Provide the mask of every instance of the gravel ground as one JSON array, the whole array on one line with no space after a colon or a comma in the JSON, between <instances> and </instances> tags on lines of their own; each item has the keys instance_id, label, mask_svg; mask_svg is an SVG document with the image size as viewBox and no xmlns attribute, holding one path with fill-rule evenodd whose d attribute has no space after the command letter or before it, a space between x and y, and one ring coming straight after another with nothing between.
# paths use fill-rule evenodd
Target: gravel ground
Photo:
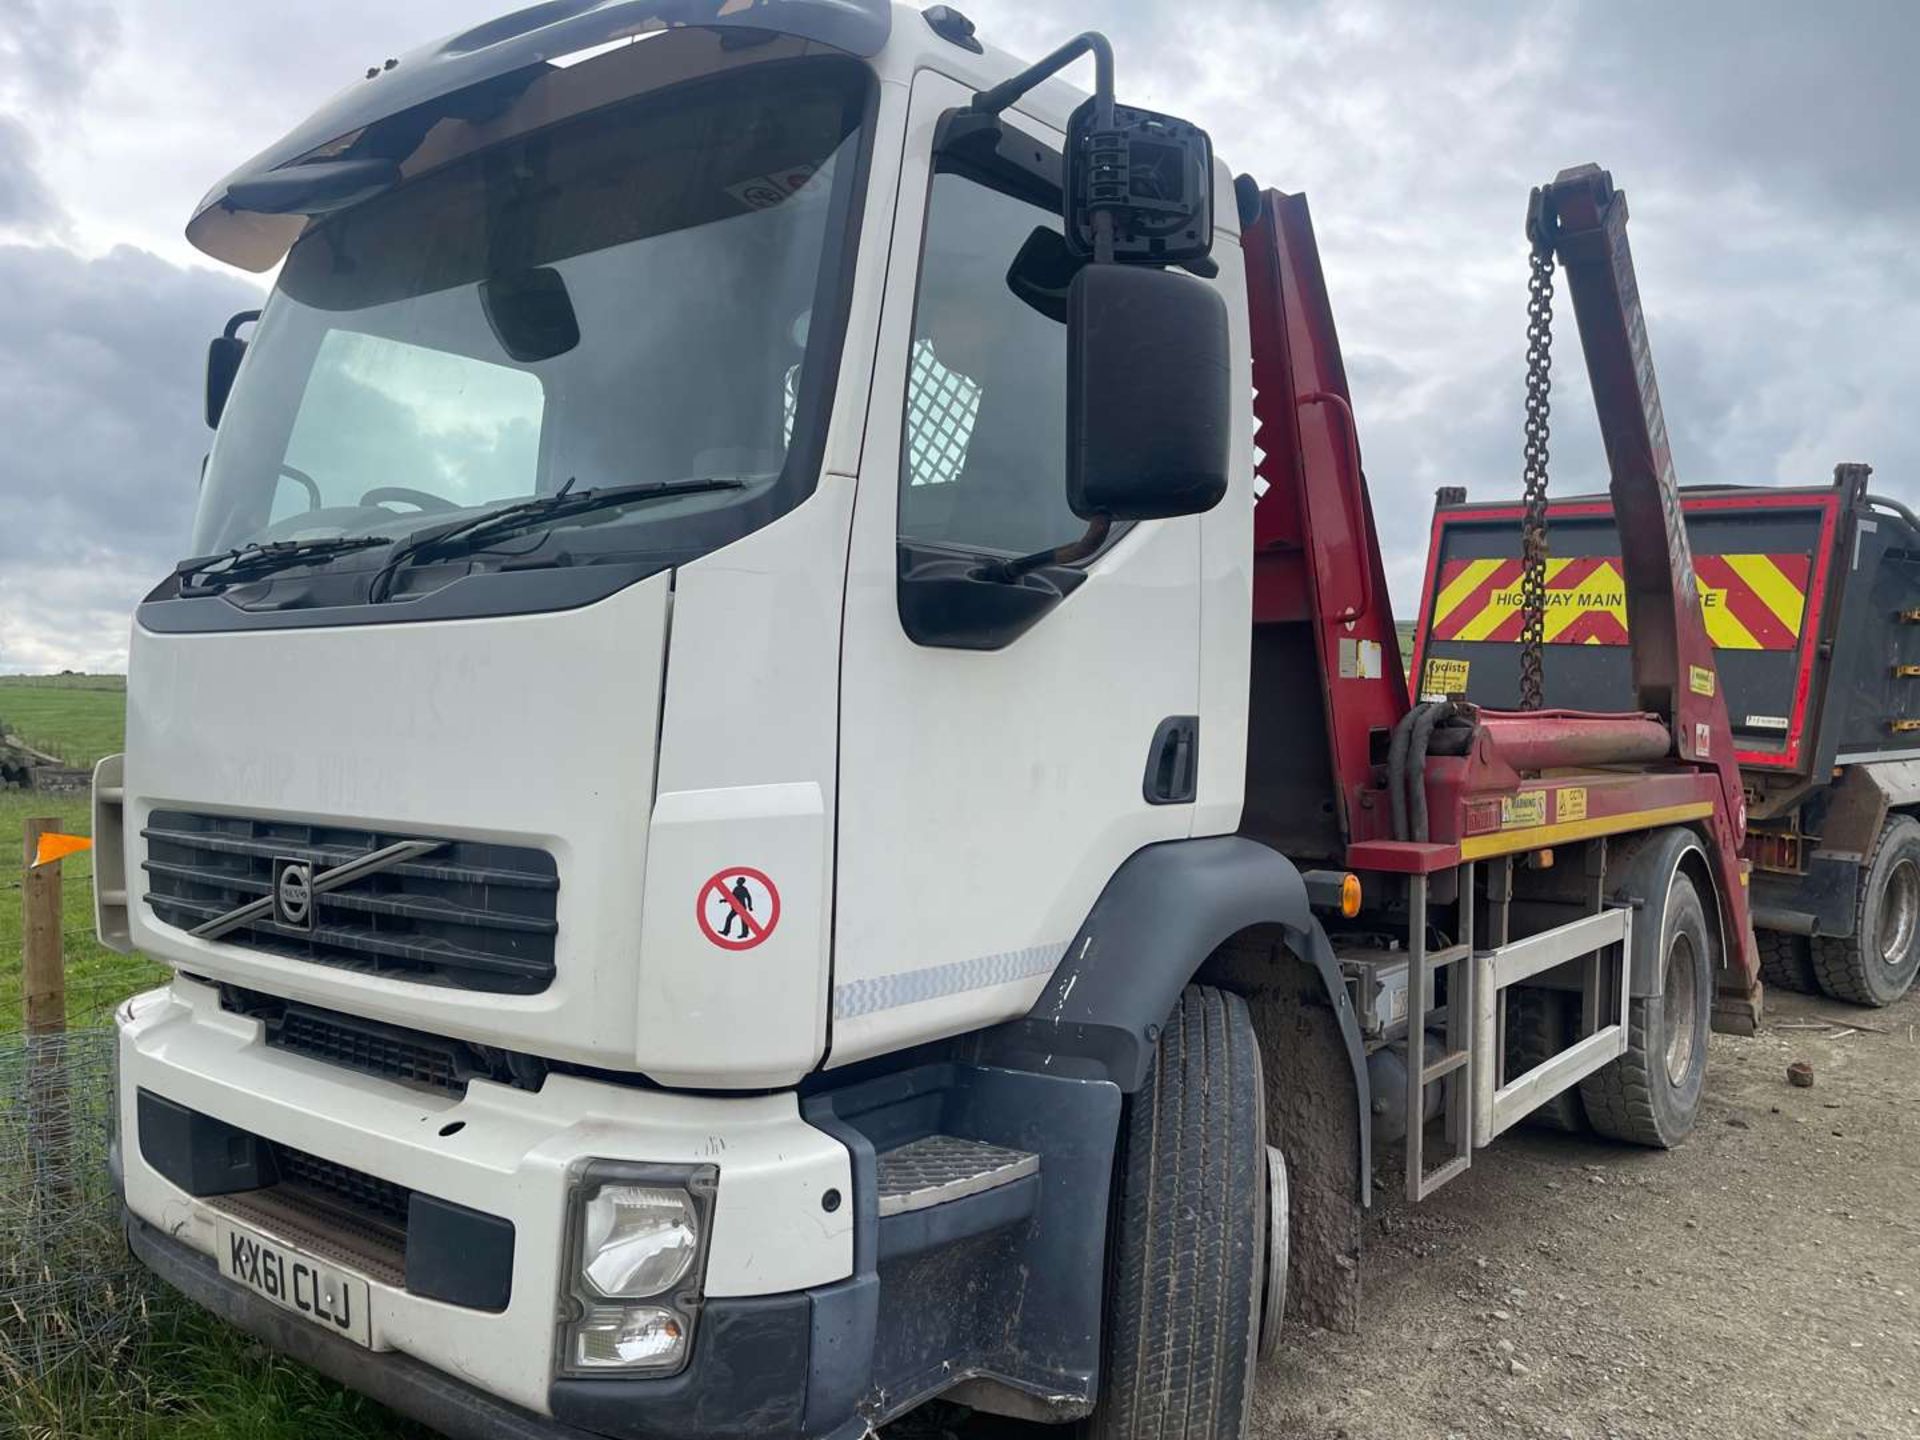
<instances>
[{"instance_id":1,"label":"gravel ground","mask_svg":"<svg viewBox=\"0 0 1920 1440\"><path fill-rule=\"evenodd\" d=\"M1621 1437L1627 1440L1709 1437L1920 1437L1920 1000L1875 1012L1773 991L1762 1035L1752 1039L1714 1036L1700 1121L1686 1144L1666 1154L1538 1131L1515 1131L1478 1156L1468 1174L1417 1208L1405 1205L1394 1182L1369 1224L1363 1328L1352 1336L1300 1331L1278 1373L1264 1377L1254 1427L1259 1436L1407 1440L1452 1437ZM1785 1067L1804 1058L1816 1071L1812 1089L1790 1088Z\"/></svg>"},{"instance_id":2,"label":"gravel ground","mask_svg":"<svg viewBox=\"0 0 1920 1440\"><path fill-rule=\"evenodd\" d=\"M1774 991L1758 1038L1713 1037L1706 1097L1694 1135L1666 1154L1570 1136L1516 1130L1477 1157L1469 1173L1419 1207L1408 1207L1385 1164L1367 1232L1362 1329L1352 1336L1296 1330L1283 1363L1262 1377L1253 1433L1263 1440L1667 1440L1920 1437L1920 1004L1920 994L1880 1012ZM966 1440L1061 1433L978 1416L956 1431ZM1802 1058L1815 1067L1813 1088L1789 1088L1784 1071Z\"/></svg>"}]
</instances>

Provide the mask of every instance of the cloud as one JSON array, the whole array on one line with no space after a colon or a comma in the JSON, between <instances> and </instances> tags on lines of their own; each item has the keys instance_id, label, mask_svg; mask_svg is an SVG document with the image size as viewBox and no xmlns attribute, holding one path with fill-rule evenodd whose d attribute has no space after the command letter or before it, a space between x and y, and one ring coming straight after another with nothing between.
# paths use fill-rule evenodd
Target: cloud
<instances>
[{"instance_id":1,"label":"cloud","mask_svg":"<svg viewBox=\"0 0 1920 1440\"><path fill-rule=\"evenodd\" d=\"M0 670L123 662L131 606L185 551L206 431L200 417L204 344L231 312L259 303L257 287L226 275L177 266L128 247L88 260L56 246L0 245L0 312L10 319L0 347L0 605Z\"/></svg>"},{"instance_id":2,"label":"cloud","mask_svg":"<svg viewBox=\"0 0 1920 1440\"><path fill-rule=\"evenodd\" d=\"M65 213L35 167L35 146L22 121L0 111L0 234L24 238L65 230Z\"/></svg>"},{"instance_id":3,"label":"cloud","mask_svg":"<svg viewBox=\"0 0 1920 1440\"><path fill-rule=\"evenodd\" d=\"M1581 161L1606 163L1632 198L1633 242L1681 483L1824 484L1837 460L1868 459L1890 493L1920 499L1920 435L1909 416L1920 377L1920 255L1906 233L1920 195L1920 122L1911 99L1910 58L1920 44L1920 6L1874 0L1838 12L1776 0L1745 4L1562 3L1426 7L1349 1L1245 6L1206 0L1115 5L1078 0L1040 10L1008 0L976 0L967 6L987 40L1036 54L1078 28L1102 26L1116 39L1120 93L1206 124L1225 160L1269 186L1308 194L1344 347L1397 614L1415 614L1433 487L1461 483L1482 499L1519 493L1527 262L1521 224L1530 187ZM1563 282L1555 329L1553 493L1605 488L1604 458Z\"/></svg>"},{"instance_id":4,"label":"cloud","mask_svg":"<svg viewBox=\"0 0 1920 1440\"><path fill-rule=\"evenodd\" d=\"M1082 28L1104 27L1117 44L1122 96L1205 123L1226 160L1270 186L1309 193L1356 404L1397 613L1413 614L1434 486L1463 483L1481 498L1518 493L1527 269L1521 225L1528 188L1583 160L1607 163L1632 197L1635 251L1681 482L1824 484L1837 460L1869 460L1889 493L1920 501L1920 430L1910 418L1920 379L1920 251L1907 238L1920 192L1920 127L1907 73L1920 42L1920 5L1864 0L1837 10L1784 0L1563 0L1432 7L1365 0L1054 0L963 0L987 43L1035 56ZM211 182L387 55L507 9L512 0L425 0L398 10L385 0L120 0L0 0L0 112L31 118L24 136L0 118L0 224L41 243L0 252L0 507L36 517L32 540L0 533L0 669L101 652L136 598L180 552L204 433L197 414L203 340L256 293L243 282L199 267L178 232ZM1563 288L1555 354L1553 488L1558 495L1605 486L1604 463ZM30 610L19 597L29 571L32 592L60 603Z\"/></svg>"}]
</instances>

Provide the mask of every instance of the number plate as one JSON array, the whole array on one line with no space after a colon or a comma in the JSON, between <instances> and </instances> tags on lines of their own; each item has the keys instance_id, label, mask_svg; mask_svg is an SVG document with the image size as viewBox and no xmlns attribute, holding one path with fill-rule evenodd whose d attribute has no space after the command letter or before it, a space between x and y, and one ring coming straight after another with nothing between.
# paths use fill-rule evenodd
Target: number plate
<instances>
[{"instance_id":1,"label":"number plate","mask_svg":"<svg viewBox=\"0 0 1920 1440\"><path fill-rule=\"evenodd\" d=\"M217 1230L217 1256L220 1272L283 1308L301 1315L360 1346L371 1347L368 1282L318 1261L278 1241L221 1220Z\"/></svg>"}]
</instances>

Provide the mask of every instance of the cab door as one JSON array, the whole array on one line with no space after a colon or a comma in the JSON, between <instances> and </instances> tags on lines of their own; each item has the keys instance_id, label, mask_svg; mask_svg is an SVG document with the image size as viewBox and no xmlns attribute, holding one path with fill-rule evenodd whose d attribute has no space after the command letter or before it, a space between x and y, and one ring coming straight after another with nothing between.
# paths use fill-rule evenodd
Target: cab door
<instances>
[{"instance_id":1,"label":"cab door","mask_svg":"<svg viewBox=\"0 0 1920 1440\"><path fill-rule=\"evenodd\" d=\"M1065 504L1066 325L1015 294L1009 271L1040 230L1058 234L1058 133L1014 112L998 153L934 154L942 114L968 103L969 88L924 70L916 79L853 526L844 626L830 1066L1018 1015L1029 1010L1112 872L1138 847L1193 832L1196 770L1213 762L1200 716L1200 518L1190 517L1121 526L1090 559L1045 568L1018 584L981 582L981 567L1073 541L1087 529Z\"/></svg>"}]
</instances>

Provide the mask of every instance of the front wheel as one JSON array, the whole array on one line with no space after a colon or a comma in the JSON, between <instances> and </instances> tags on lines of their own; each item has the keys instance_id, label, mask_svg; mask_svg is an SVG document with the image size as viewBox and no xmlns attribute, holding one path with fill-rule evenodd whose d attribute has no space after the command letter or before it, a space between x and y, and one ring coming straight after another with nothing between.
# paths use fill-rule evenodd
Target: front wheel
<instances>
[{"instance_id":1,"label":"front wheel","mask_svg":"<svg viewBox=\"0 0 1920 1440\"><path fill-rule=\"evenodd\" d=\"M1099 1401L1086 1429L1093 1440L1240 1440L1246 1433L1253 1391L1254 1353L1259 1330L1270 1180L1258 1044L1244 1000L1211 987L1189 986L1165 1025L1146 1081L1129 1102L1115 1214Z\"/></svg>"}]
</instances>

